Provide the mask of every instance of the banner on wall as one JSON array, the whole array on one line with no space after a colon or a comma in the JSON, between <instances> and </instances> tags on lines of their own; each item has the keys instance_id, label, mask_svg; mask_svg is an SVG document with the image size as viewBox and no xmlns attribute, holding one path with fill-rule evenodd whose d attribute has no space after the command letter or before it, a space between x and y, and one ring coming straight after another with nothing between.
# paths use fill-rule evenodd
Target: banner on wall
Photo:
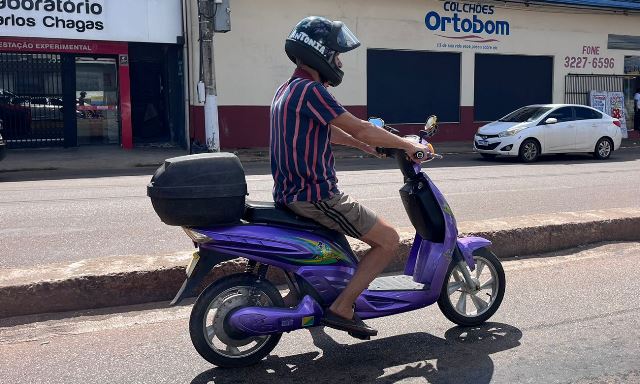
<instances>
[{"instance_id":1,"label":"banner on wall","mask_svg":"<svg viewBox=\"0 0 640 384\"><path fill-rule=\"evenodd\" d=\"M620 120L621 124L621 129L623 138L628 138L626 119L626 113L624 105L624 92L607 92L607 110L609 115Z\"/></svg>"},{"instance_id":2,"label":"banner on wall","mask_svg":"<svg viewBox=\"0 0 640 384\"><path fill-rule=\"evenodd\" d=\"M606 112L607 98L607 92L599 91L593 91L593 89L590 93L590 106L604 113L605 113L609 114Z\"/></svg>"},{"instance_id":3,"label":"banner on wall","mask_svg":"<svg viewBox=\"0 0 640 384\"><path fill-rule=\"evenodd\" d=\"M590 106L619 120L621 124L621 128L620 128L623 138L627 138L628 136L626 119L627 115L624 105L624 96L623 92L617 92L595 91L590 91Z\"/></svg>"}]
</instances>

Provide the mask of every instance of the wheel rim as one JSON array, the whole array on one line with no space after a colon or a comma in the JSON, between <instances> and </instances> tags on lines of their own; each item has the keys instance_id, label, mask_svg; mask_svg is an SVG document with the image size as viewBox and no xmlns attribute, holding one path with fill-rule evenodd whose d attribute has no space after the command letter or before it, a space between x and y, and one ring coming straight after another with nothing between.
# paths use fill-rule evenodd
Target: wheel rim
<instances>
[{"instance_id":1,"label":"wheel rim","mask_svg":"<svg viewBox=\"0 0 640 384\"><path fill-rule=\"evenodd\" d=\"M499 288L499 281L497 272L494 266L486 259L480 256L474 256L476 267L475 271L469 271L478 289L471 289L467 287L462 273L460 265L456 265L452 270L449 276L447 287L447 296L452 308L460 315L467 317L475 317L480 316L485 313L492 307L495 302Z\"/></svg>"},{"instance_id":2,"label":"wheel rim","mask_svg":"<svg viewBox=\"0 0 640 384\"><path fill-rule=\"evenodd\" d=\"M527 142L524 147L523 154L523 155L526 160L532 160L536 158L537 154L537 146L535 143L531 142Z\"/></svg>"},{"instance_id":3,"label":"wheel rim","mask_svg":"<svg viewBox=\"0 0 640 384\"><path fill-rule=\"evenodd\" d=\"M219 354L229 358L241 358L246 357L256 352L264 346L270 339L271 335L247 338L245 339L233 339L224 331L224 321L229 312L237 308L245 306L272 306L273 304L270 298L261 290L256 290L256 294L252 297L257 301L251 303L252 293L250 292L256 288L246 286L238 286L226 290L216 296L208 306L203 319L203 324L202 331L209 347Z\"/></svg>"},{"instance_id":4,"label":"wheel rim","mask_svg":"<svg viewBox=\"0 0 640 384\"><path fill-rule=\"evenodd\" d=\"M604 140L599 143L598 148L598 152L600 156L604 158L605 157L609 156L609 155L611 151L611 146L609 142L610 141Z\"/></svg>"}]
</instances>

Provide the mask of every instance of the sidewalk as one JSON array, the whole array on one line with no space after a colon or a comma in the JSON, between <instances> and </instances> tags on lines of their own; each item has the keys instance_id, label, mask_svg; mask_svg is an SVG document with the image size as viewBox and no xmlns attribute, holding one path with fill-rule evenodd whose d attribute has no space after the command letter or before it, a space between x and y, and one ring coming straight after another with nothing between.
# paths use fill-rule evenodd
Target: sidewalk
<instances>
[{"instance_id":1,"label":"sidewalk","mask_svg":"<svg viewBox=\"0 0 640 384\"><path fill-rule=\"evenodd\" d=\"M165 159L189 154L185 149L173 147L167 148L156 148L142 147L129 150L124 150L117 146L86 146L84 147L62 148L22 149L12 149L8 151L7 156L0 164L0 172L38 171L57 170L117 170L160 166ZM269 162L268 148L253 148L249 149L228 150L237 154L242 162ZM444 154L459 153L472 153L472 142L453 142L436 144L437 151ZM358 150L340 146L334 146L334 154L336 158L356 158L368 155Z\"/></svg>"},{"instance_id":2,"label":"sidewalk","mask_svg":"<svg viewBox=\"0 0 640 384\"><path fill-rule=\"evenodd\" d=\"M40 171L66 170L85 171L119 170L147 168L155 168L161 165L165 159L188 154L186 150L174 147L162 148L141 147L130 150L124 150L117 146L84 146L86 147L62 148L24 149L12 149L8 151L7 156L0 164L0 173L7 172ZM444 155L451 154L468 154L473 153L473 143L469 142L450 142L434 143L437 152ZM269 162L268 148L252 148L246 149L228 150L237 154L243 163L252 162ZM356 149L340 146L334 146L334 154L337 159L346 158L358 158L371 156ZM622 147L640 147L640 139L623 139Z\"/></svg>"}]
</instances>

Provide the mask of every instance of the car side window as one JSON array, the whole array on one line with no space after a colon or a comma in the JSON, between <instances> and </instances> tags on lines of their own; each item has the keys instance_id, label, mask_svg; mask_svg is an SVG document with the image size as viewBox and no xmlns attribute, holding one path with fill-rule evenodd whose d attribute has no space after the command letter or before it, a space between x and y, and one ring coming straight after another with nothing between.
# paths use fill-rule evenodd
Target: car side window
<instances>
[{"instance_id":1,"label":"car side window","mask_svg":"<svg viewBox=\"0 0 640 384\"><path fill-rule=\"evenodd\" d=\"M558 109L551 112L547 117L547 119L549 118L553 118L557 119L558 122L565 122L574 120L573 115L573 111L571 107L563 107Z\"/></svg>"},{"instance_id":2,"label":"car side window","mask_svg":"<svg viewBox=\"0 0 640 384\"><path fill-rule=\"evenodd\" d=\"M575 108L576 120L583 120L600 119L602 118L602 114L594 110L587 108L577 107Z\"/></svg>"}]
</instances>

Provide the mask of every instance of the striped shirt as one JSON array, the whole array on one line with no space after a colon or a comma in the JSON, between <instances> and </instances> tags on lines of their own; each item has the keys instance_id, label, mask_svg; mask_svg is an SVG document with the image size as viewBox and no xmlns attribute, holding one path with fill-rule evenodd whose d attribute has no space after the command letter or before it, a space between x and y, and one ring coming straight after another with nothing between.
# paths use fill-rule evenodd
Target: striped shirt
<instances>
[{"instance_id":1,"label":"striped shirt","mask_svg":"<svg viewBox=\"0 0 640 384\"><path fill-rule=\"evenodd\" d=\"M331 130L328 123L346 111L327 90L321 83L314 81L309 73L301 69L297 69L292 78L283 84L277 91L272 102L270 114L270 149L271 169L274 180L273 196L277 203L286 204L296 201L317 201L329 199L338 192L334 161L330 140Z\"/></svg>"}]
</instances>

